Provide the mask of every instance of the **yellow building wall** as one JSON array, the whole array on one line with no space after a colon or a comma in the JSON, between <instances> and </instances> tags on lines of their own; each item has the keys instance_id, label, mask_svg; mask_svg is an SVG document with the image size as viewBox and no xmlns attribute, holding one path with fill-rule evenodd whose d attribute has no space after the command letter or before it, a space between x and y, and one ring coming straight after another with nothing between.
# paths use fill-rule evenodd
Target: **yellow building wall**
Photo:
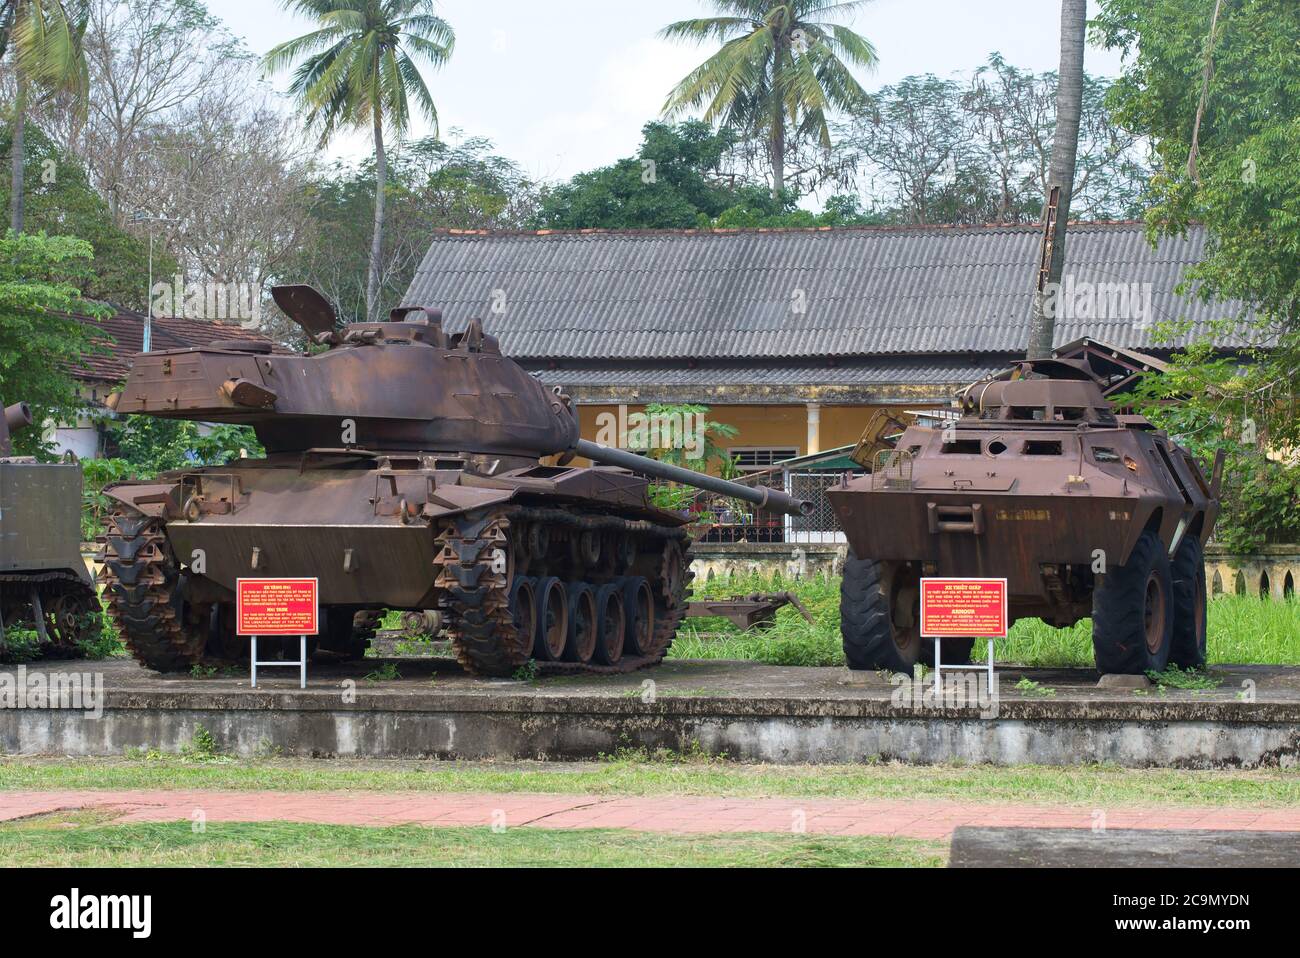
<instances>
[{"instance_id":1,"label":"yellow building wall","mask_svg":"<svg viewBox=\"0 0 1300 958\"><path fill-rule=\"evenodd\" d=\"M712 405L707 415L709 421L730 425L738 430L736 435L722 442L726 448L787 447L796 449L799 455L808 454L807 408L801 404L783 405ZM820 452L856 443L872 413L879 407L864 405L822 405L820 411ZM579 405L578 412L582 438L598 441L598 418L603 412L618 417L618 405ZM644 405L628 405L627 413L644 412Z\"/></svg>"}]
</instances>

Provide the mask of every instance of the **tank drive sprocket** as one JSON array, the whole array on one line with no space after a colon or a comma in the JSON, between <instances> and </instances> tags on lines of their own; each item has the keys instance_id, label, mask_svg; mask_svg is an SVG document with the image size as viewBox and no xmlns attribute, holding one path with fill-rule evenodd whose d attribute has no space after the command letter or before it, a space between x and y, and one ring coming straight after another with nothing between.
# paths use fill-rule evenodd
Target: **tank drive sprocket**
<instances>
[{"instance_id":1,"label":"tank drive sprocket","mask_svg":"<svg viewBox=\"0 0 1300 958\"><path fill-rule=\"evenodd\" d=\"M176 561L165 534L163 521L120 505L106 516L101 541L102 580L109 614L117 626L129 651L141 662L159 672L182 672L202 660L209 635L210 609L193 608L182 599L184 573Z\"/></svg>"}]
</instances>

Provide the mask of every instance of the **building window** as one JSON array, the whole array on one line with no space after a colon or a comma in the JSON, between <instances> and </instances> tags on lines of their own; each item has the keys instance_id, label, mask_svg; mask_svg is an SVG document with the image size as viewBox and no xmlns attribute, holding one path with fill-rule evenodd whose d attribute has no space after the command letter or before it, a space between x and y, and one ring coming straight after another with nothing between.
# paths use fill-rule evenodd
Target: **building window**
<instances>
[{"instance_id":1,"label":"building window","mask_svg":"<svg viewBox=\"0 0 1300 958\"><path fill-rule=\"evenodd\" d=\"M728 451L738 469L742 471L752 471L768 469L777 464L797 457L799 453L797 448L789 447L751 447L747 448L733 448Z\"/></svg>"}]
</instances>

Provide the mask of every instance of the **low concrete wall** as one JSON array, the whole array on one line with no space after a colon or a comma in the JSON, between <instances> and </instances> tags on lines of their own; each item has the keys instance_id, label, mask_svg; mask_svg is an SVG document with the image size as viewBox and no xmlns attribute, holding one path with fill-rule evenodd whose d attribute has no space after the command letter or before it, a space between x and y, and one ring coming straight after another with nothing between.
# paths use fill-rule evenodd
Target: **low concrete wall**
<instances>
[{"instance_id":1,"label":"low concrete wall","mask_svg":"<svg viewBox=\"0 0 1300 958\"><path fill-rule=\"evenodd\" d=\"M247 688L247 678L162 679L127 662L95 663L104 673L103 715L46 707L0 707L0 751L13 754L120 756L129 749L179 751L205 728L223 752L246 757L266 753L308 757L499 760L583 760L627 748L705 753L753 763L848 763L895 760L917 763L1072 764L1108 762L1127 767L1246 768L1300 765L1300 670L1271 666L1233 666L1214 671L1223 684L1209 690L1135 696L1128 690L1098 689L1092 670L999 669L1001 695L996 710L984 719L977 708L944 707L896 694L898 686L872 673L849 675L844 669L780 667L751 662L673 661L651 670L616 676L554 676L528 682L477 679L463 674L450 662L401 660L402 678L371 685L361 677L374 661L362 665L314 668L310 687ZM1022 676L1055 690L1052 696L1035 696L1017 688ZM30 674L56 676L68 663L34 666Z\"/></svg>"},{"instance_id":2,"label":"low concrete wall","mask_svg":"<svg viewBox=\"0 0 1300 958\"><path fill-rule=\"evenodd\" d=\"M1300 578L1300 545L1282 544L1261 547L1255 554L1237 556L1231 555L1213 546L1206 550L1206 575L1211 594L1237 594L1258 596L1279 600L1294 598L1297 582Z\"/></svg>"},{"instance_id":3,"label":"low concrete wall","mask_svg":"<svg viewBox=\"0 0 1300 958\"><path fill-rule=\"evenodd\" d=\"M741 761L775 763L850 763L895 760L924 764L949 762L1063 765L1106 762L1128 767L1243 768L1300 765L1300 727L1293 722L1192 720L1004 717L992 721L942 716L903 718L893 715L824 714L765 714L727 702L679 701L653 708L587 700L576 709L518 708L521 702L502 702L498 707L454 707L409 711L290 708L109 709L100 721L89 722L73 712L24 710L0 714L0 744L7 753L118 757L130 748L179 751L201 726L212 734L223 752L248 757L267 753L309 757L496 760L582 760L628 748L697 751Z\"/></svg>"},{"instance_id":4,"label":"low concrete wall","mask_svg":"<svg viewBox=\"0 0 1300 958\"><path fill-rule=\"evenodd\" d=\"M697 543L692 546L693 570L700 581L731 576L759 575L769 577L778 575L787 579L806 578L813 575L839 575L848 549L844 544ZM1206 554L1206 578L1212 594L1244 594L1280 600L1294 597L1297 583L1300 579L1300 546L1284 544L1263 547L1255 555L1232 555L1211 545Z\"/></svg>"}]
</instances>

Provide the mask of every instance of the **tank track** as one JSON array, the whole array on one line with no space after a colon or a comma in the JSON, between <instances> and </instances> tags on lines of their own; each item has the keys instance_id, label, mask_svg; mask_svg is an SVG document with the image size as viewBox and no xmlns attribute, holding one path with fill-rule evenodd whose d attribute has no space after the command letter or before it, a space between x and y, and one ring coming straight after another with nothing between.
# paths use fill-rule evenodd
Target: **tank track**
<instances>
[{"instance_id":1,"label":"tank track","mask_svg":"<svg viewBox=\"0 0 1300 958\"><path fill-rule=\"evenodd\" d=\"M162 520L119 507L106 516L100 557L103 563L100 575L110 614L131 654L144 665L161 672L183 671L202 659L208 636L208 629L182 620L183 607L179 599L180 572L165 537Z\"/></svg>"},{"instance_id":2,"label":"tank track","mask_svg":"<svg viewBox=\"0 0 1300 958\"><path fill-rule=\"evenodd\" d=\"M650 582L655 608L653 646L648 654L626 654L614 665L577 662L537 662L538 670L547 673L622 674L659 663L667 652L686 613L689 582L689 537L684 529L605 515L580 515L555 508L512 506L454 516L438 536L437 558L442 567L435 585L447 596L448 628L459 663L471 673L507 677L533 659L534 635L523 635L515 625L510 605L510 590L515 576L533 572L596 583L617 577L617 562L586 563L576 554L568 561L567 576L550 567L546 556L523 556L523 538L515 531L534 524L575 535L604 533L634 540L638 548L631 569Z\"/></svg>"},{"instance_id":3,"label":"tank track","mask_svg":"<svg viewBox=\"0 0 1300 958\"><path fill-rule=\"evenodd\" d=\"M27 621L24 615L31 615L30 596L34 589L39 595L46 619L46 631L50 642L43 653L48 658L76 658L85 654L76 644L82 637L80 616L100 610L98 595L92 586L74 572L61 570L28 573L0 573L0 613L7 629L11 623ZM0 637L0 658L7 654L4 642ZM26 612L16 612L20 607Z\"/></svg>"}]
</instances>

